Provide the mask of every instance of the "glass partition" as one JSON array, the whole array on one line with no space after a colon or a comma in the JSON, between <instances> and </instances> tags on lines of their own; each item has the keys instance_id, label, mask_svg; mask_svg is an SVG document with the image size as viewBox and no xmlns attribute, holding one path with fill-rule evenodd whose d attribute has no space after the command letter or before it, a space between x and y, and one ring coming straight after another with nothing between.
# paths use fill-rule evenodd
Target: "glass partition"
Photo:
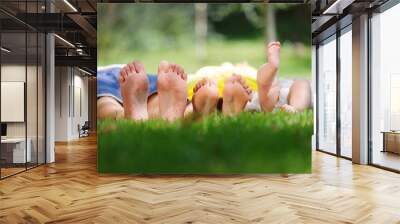
<instances>
[{"instance_id":1,"label":"glass partition","mask_svg":"<svg viewBox=\"0 0 400 224\"><path fill-rule=\"evenodd\" d=\"M36 32L28 32L27 35L27 60L27 79L26 83L27 87L26 101L27 107L26 106L27 116L27 148L30 152L30 161L28 161L27 166L28 168L33 167L37 165L37 159L38 155L37 152L38 146L37 135L38 119L37 121L38 113L37 108L38 102L37 103L38 93L37 83L38 69L37 65L38 61L38 51L37 46L38 36Z\"/></svg>"},{"instance_id":2,"label":"glass partition","mask_svg":"<svg viewBox=\"0 0 400 224\"><path fill-rule=\"evenodd\" d=\"M1 55L1 104L0 108L1 112L2 135L1 144L2 178L22 171L26 169L26 162L30 162L31 156L31 152L28 144L28 151L27 148L26 133L27 133L25 104L26 94L26 81L27 69L26 62L27 58L26 45L26 32L14 32L4 33L1 34L2 57Z\"/></svg>"},{"instance_id":3,"label":"glass partition","mask_svg":"<svg viewBox=\"0 0 400 224\"><path fill-rule=\"evenodd\" d=\"M46 57L45 46L46 42L44 34L34 28L29 26L7 14L0 12L0 44L1 48L0 67L1 94L0 101L1 140L0 149L0 178L4 178L41 164L45 163L45 61ZM44 9L38 5L40 1L28 2L28 7L25 0L18 2L18 12L21 13L25 12L36 13ZM0 6L4 6L5 2L1 2Z\"/></svg>"},{"instance_id":4,"label":"glass partition","mask_svg":"<svg viewBox=\"0 0 400 224\"><path fill-rule=\"evenodd\" d=\"M45 47L46 41L44 33L38 33L38 63L37 67L38 71L37 78L37 103L38 101L37 110L37 127L38 131L37 138L37 142L38 152L37 161L39 165L45 163L45 157L46 159L45 150L45 98L46 100L45 93L45 87L46 89L45 80L45 69L46 61L45 63L46 57Z\"/></svg>"}]
</instances>

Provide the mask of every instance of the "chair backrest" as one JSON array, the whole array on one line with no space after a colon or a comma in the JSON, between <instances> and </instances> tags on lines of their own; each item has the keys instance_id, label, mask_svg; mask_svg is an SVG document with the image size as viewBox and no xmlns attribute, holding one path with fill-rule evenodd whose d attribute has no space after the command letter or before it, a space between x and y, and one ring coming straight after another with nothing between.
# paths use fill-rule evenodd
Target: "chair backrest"
<instances>
[{"instance_id":1,"label":"chair backrest","mask_svg":"<svg viewBox=\"0 0 400 224\"><path fill-rule=\"evenodd\" d=\"M90 127L90 122L89 121L85 121L84 126L83 124L82 128L86 128L89 129Z\"/></svg>"}]
</instances>

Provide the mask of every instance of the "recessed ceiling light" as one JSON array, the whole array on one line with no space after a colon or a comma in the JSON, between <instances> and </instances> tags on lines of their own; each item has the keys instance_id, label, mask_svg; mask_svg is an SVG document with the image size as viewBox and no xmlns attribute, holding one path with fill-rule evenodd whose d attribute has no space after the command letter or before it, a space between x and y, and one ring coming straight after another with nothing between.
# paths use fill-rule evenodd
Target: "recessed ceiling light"
<instances>
[{"instance_id":1,"label":"recessed ceiling light","mask_svg":"<svg viewBox=\"0 0 400 224\"><path fill-rule=\"evenodd\" d=\"M84 70L78 67L79 70L84 73L90 76L93 75L87 71Z\"/></svg>"},{"instance_id":2,"label":"recessed ceiling light","mask_svg":"<svg viewBox=\"0 0 400 224\"><path fill-rule=\"evenodd\" d=\"M329 14L342 14L344 9L354 2L356 0L337 0L327 8L322 14L326 15Z\"/></svg>"},{"instance_id":3,"label":"recessed ceiling light","mask_svg":"<svg viewBox=\"0 0 400 224\"><path fill-rule=\"evenodd\" d=\"M75 45L74 45L70 42L60 36L56 34L53 35L65 43L73 48L75 48Z\"/></svg>"},{"instance_id":4,"label":"recessed ceiling light","mask_svg":"<svg viewBox=\"0 0 400 224\"><path fill-rule=\"evenodd\" d=\"M69 2L67 1L69 0L64 0L65 4L67 4L74 12L78 12L78 10Z\"/></svg>"},{"instance_id":5,"label":"recessed ceiling light","mask_svg":"<svg viewBox=\"0 0 400 224\"><path fill-rule=\"evenodd\" d=\"M4 47L1 47L1 51L3 51L7 53L10 53L12 51Z\"/></svg>"}]
</instances>

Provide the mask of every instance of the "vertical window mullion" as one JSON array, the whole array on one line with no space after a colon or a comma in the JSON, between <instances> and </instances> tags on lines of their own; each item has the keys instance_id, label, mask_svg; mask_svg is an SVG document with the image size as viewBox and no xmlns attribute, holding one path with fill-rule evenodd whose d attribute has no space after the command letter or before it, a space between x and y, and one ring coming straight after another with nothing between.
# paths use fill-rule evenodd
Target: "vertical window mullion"
<instances>
[{"instance_id":1,"label":"vertical window mullion","mask_svg":"<svg viewBox=\"0 0 400 224\"><path fill-rule=\"evenodd\" d=\"M339 29L340 28L337 28L336 37L336 152L337 156L341 156L341 127L340 106L340 89L341 75L340 54L340 39L341 33Z\"/></svg>"},{"instance_id":2,"label":"vertical window mullion","mask_svg":"<svg viewBox=\"0 0 400 224\"><path fill-rule=\"evenodd\" d=\"M316 95L315 102L316 112L315 110L316 116L316 121L313 122L316 122L316 149L319 149L319 99L318 101L319 93L319 44L317 44L316 47L316 68L316 81L315 79L316 85L315 84L316 91Z\"/></svg>"},{"instance_id":3,"label":"vertical window mullion","mask_svg":"<svg viewBox=\"0 0 400 224\"><path fill-rule=\"evenodd\" d=\"M39 164L39 68L39 33L37 30L36 35L36 79L36 166L40 165ZM39 1L37 0L36 3L36 13L39 13Z\"/></svg>"},{"instance_id":4,"label":"vertical window mullion","mask_svg":"<svg viewBox=\"0 0 400 224\"><path fill-rule=\"evenodd\" d=\"M25 170L27 170L27 151L28 147L27 136L27 122L28 124L27 115L27 84L28 62L28 27L26 22L25 25L25 79L24 98L24 110L25 130ZM27 21L27 0L25 2L25 21Z\"/></svg>"}]
</instances>

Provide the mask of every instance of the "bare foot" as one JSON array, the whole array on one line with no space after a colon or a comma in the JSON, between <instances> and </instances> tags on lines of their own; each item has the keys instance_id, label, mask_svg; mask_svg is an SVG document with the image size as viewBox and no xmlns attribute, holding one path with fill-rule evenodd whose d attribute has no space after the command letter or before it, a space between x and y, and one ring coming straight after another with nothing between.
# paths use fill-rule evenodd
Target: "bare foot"
<instances>
[{"instance_id":1,"label":"bare foot","mask_svg":"<svg viewBox=\"0 0 400 224\"><path fill-rule=\"evenodd\" d=\"M283 111L290 113L294 113L298 112L296 108L288 104L285 104L283 105L279 108Z\"/></svg>"},{"instance_id":2,"label":"bare foot","mask_svg":"<svg viewBox=\"0 0 400 224\"><path fill-rule=\"evenodd\" d=\"M139 61L135 61L128 64L123 67L120 72L120 85L121 93L123 101L124 112L125 118L129 119L138 120L147 120L148 118L147 106L148 88L148 82L146 73L143 65Z\"/></svg>"},{"instance_id":3,"label":"bare foot","mask_svg":"<svg viewBox=\"0 0 400 224\"><path fill-rule=\"evenodd\" d=\"M198 82L197 83L194 87L193 90L194 94L192 100L194 112L195 111L202 114L203 115L207 115L215 111L217 104L219 95L218 92L218 87L216 82L212 80L206 79L208 78L204 78Z\"/></svg>"},{"instance_id":4,"label":"bare foot","mask_svg":"<svg viewBox=\"0 0 400 224\"><path fill-rule=\"evenodd\" d=\"M157 85L159 100L159 106L161 117L166 120L171 121L178 119L183 117L186 107L187 103L187 76L183 69L178 65L165 61L161 61L158 68L158 74Z\"/></svg>"},{"instance_id":5,"label":"bare foot","mask_svg":"<svg viewBox=\"0 0 400 224\"><path fill-rule=\"evenodd\" d=\"M276 94L270 94L270 89L275 89L279 87L279 85L276 79L276 74L278 70L279 66L280 58L280 42L272 42L268 44L267 48L268 62L261 66L257 74L258 93L260 101L260 105L263 111L271 112L274 108L279 99L275 97L270 97Z\"/></svg>"},{"instance_id":6,"label":"bare foot","mask_svg":"<svg viewBox=\"0 0 400 224\"><path fill-rule=\"evenodd\" d=\"M223 114L228 115L235 115L241 112L244 108L247 103L250 99L250 94L251 96L252 91L243 77L239 75L233 75L225 80L223 94L223 103L222 108Z\"/></svg>"}]
</instances>

